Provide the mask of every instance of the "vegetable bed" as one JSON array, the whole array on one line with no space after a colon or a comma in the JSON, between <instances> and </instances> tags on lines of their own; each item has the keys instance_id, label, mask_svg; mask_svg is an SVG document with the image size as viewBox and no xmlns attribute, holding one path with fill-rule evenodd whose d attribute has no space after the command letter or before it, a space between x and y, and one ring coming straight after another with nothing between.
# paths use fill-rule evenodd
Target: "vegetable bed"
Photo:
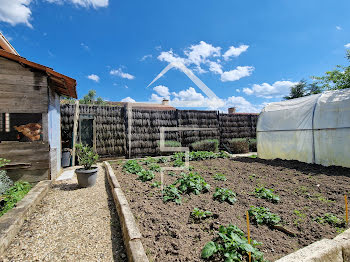
<instances>
[{"instance_id":1,"label":"vegetable bed","mask_svg":"<svg viewBox=\"0 0 350 262\"><path fill-rule=\"evenodd\" d=\"M275 260L323 238L332 238L345 230L344 194L350 193L350 169L338 167L325 167L292 161L274 160L270 161L253 158L237 158L233 159L221 158L190 162L191 170L182 176L179 171L164 174L164 196L161 191L159 166L181 166L180 160L175 158L171 163L164 158L157 160L149 158L145 160L133 160L123 169L124 161L111 162L122 188L140 228L146 253L151 261L226 261L236 261L247 260L250 251L255 261ZM249 209L252 244L247 244L246 213Z\"/></svg>"}]
</instances>

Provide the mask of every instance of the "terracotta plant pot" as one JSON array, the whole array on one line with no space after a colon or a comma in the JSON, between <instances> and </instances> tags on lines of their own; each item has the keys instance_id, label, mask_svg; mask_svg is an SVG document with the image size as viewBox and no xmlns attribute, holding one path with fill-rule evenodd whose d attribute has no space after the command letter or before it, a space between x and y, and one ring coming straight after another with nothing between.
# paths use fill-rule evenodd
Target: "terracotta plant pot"
<instances>
[{"instance_id":1,"label":"terracotta plant pot","mask_svg":"<svg viewBox=\"0 0 350 262\"><path fill-rule=\"evenodd\" d=\"M89 187L93 186L96 182L97 177L98 167L94 167L91 169L87 170L83 168L76 169L75 172L77 176L78 184L81 187Z\"/></svg>"}]
</instances>

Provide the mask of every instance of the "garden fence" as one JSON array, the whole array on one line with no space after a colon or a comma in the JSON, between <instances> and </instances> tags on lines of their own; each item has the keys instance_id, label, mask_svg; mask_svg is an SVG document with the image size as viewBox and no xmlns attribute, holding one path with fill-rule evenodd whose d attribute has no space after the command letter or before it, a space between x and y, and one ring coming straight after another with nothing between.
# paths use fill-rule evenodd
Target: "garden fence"
<instances>
[{"instance_id":1,"label":"garden fence","mask_svg":"<svg viewBox=\"0 0 350 262\"><path fill-rule=\"evenodd\" d=\"M210 139L219 139L221 149L230 140L234 138L255 138L256 134L257 114L226 114L215 111L185 110L171 110L137 109L133 108L130 115L132 119L128 119L127 107L88 105L79 105L80 115L89 115L93 117L94 123L96 149L97 153L103 157L132 157L150 155L160 155L159 145L160 127L183 127L216 128L216 130L194 131L184 131L168 132L164 135L166 140L178 141L184 146L188 146L194 142ZM72 140L75 105L69 104L61 104L61 131L63 147L72 148Z\"/></svg>"}]
</instances>

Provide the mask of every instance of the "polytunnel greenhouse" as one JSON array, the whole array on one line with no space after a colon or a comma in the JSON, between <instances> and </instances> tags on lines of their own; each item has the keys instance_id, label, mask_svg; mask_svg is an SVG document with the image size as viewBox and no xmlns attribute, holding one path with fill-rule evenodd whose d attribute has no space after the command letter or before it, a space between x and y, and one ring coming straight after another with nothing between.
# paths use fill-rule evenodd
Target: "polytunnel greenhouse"
<instances>
[{"instance_id":1,"label":"polytunnel greenhouse","mask_svg":"<svg viewBox=\"0 0 350 262\"><path fill-rule=\"evenodd\" d=\"M257 143L258 157L264 159L275 159L298 160L302 162L320 164L326 166L335 165L337 166L350 167L350 89L342 89L344 90L328 91L323 93L295 99L279 102L275 102L268 105L263 109L259 117L257 125Z\"/></svg>"}]
</instances>

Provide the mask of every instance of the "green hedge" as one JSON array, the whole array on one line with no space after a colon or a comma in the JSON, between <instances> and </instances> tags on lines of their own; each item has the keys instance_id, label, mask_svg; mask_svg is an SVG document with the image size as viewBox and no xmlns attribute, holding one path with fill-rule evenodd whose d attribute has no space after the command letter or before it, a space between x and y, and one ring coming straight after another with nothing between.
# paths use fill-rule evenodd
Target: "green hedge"
<instances>
[{"instance_id":1,"label":"green hedge","mask_svg":"<svg viewBox=\"0 0 350 262\"><path fill-rule=\"evenodd\" d=\"M230 149L231 153L236 154L248 153L249 151L249 144L246 138L235 138L233 139L228 141L227 146Z\"/></svg>"},{"instance_id":2,"label":"green hedge","mask_svg":"<svg viewBox=\"0 0 350 262\"><path fill-rule=\"evenodd\" d=\"M210 139L208 140L204 140L192 143L190 146L190 149L193 151L205 151L218 152L219 146L219 141L216 139Z\"/></svg>"},{"instance_id":3,"label":"green hedge","mask_svg":"<svg viewBox=\"0 0 350 262\"><path fill-rule=\"evenodd\" d=\"M257 142L256 138L250 138L248 139L249 147L249 151L252 152L257 152Z\"/></svg>"}]
</instances>

